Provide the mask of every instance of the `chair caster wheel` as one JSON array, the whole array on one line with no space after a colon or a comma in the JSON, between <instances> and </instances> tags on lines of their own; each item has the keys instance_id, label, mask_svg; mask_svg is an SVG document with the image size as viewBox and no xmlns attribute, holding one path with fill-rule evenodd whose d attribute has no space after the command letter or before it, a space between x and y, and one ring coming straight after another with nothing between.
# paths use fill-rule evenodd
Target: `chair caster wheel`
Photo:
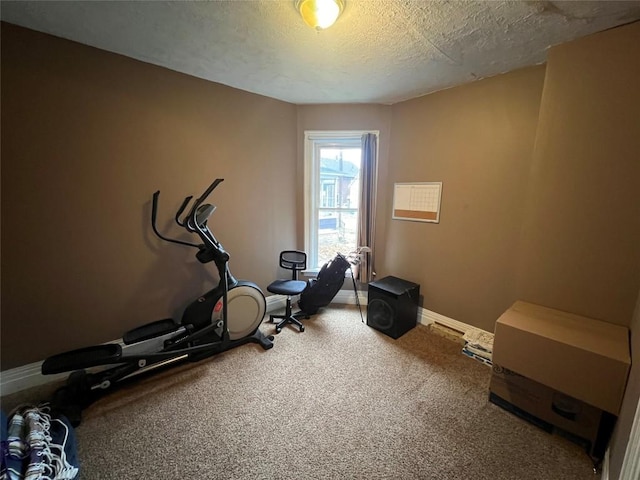
<instances>
[{"instance_id":1,"label":"chair caster wheel","mask_svg":"<svg viewBox=\"0 0 640 480\"><path fill-rule=\"evenodd\" d=\"M304 332L305 331L304 326L301 326L299 331L302 332Z\"/></svg>"},{"instance_id":2,"label":"chair caster wheel","mask_svg":"<svg viewBox=\"0 0 640 480\"><path fill-rule=\"evenodd\" d=\"M276 333L280 333L281 331L281 329L279 328L277 328L275 329Z\"/></svg>"},{"instance_id":3,"label":"chair caster wheel","mask_svg":"<svg viewBox=\"0 0 640 480\"><path fill-rule=\"evenodd\" d=\"M269 335L267 338L271 341L273 341L275 337L273 335Z\"/></svg>"}]
</instances>

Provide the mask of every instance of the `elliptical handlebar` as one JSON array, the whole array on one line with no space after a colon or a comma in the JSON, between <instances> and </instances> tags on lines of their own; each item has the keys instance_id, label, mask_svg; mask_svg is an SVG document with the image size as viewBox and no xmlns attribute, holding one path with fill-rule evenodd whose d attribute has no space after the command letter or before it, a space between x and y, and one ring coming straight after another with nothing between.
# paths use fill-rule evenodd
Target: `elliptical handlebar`
<instances>
[{"instance_id":1,"label":"elliptical handlebar","mask_svg":"<svg viewBox=\"0 0 640 480\"><path fill-rule=\"evenodd\" d=\"M188 214L181 221L179 217L193 197L186 197L182 203L175 217L176 223L191 233L196 233L204 243L199 245L189 242L165 237L157 230L156 221L160 191L156 191L153 196L152 217L152 225L154 233L163 240L182 245L197 248L196 258L203 263L214 262L218 271L221 284L224 284L225 308L226 310L226 292L231 286L235 286L238 282L228 269L229 254L224 249L207 226L207 219L216 208L211 205L202 205L211 192L224 180L218 177L193 204ZM200 213L201 219L197 218Z\"/></svg>"},{"instance_id":2,"label":"elliptical handlebar","mask_svg":"<svg viewBox=\"0 0 640 480\"><path fill-rule=\"evenodd\" d=\"M186 197L179 208L175 216L176 223L191 233L197 233L203 241L205 245L200 245L193 243L169 238L161 234L157 228L156 222L160 191L156 191L153 195L152 212L152 227L155 234L163 240L174 243L197 248L201 250L204 248L212 248L216 250L220 253L227 254L206 225L206 220L198 223L198 209L212 192L224 179L218 178L208 187L200 197L196 199L188 213L180 220L181 215L194 196ZM213 212L214 208L210 208L209 211Z\"/></svg>"},{"instance_id":3,"label":"elliptical handlebar","mask_svg":"<svg viewBox=\"0 0 640 480\"><path fill-rule=\"evenodd\" d=\"M175 220L178 225L182 227L186 227L185 226L184 222L181 222L179 218L181 214L182 214L186 207L193 197L194 196L189 196L184 199L184 200L182 204L178 210L175 216Z\"/></svg>"},{"instance_id":4,"label":"elliptical handlebar","mask_svg":"<svg viewBox=\"0 0 640 480\"><path fill-rule=\"evenodd\" d=\"M159 189L153 194L152 203L152 228L155 234L161 239L169 242L183 245L198 248L201 246L190 242L168 238L162 235L157 228L156 222L157 216L158 204L158 200L160 193ZM181 209L183 210L188 202L186 198ZM183 226L179 221L178 223L179 225Z\"/></svg>"}]
</instances>

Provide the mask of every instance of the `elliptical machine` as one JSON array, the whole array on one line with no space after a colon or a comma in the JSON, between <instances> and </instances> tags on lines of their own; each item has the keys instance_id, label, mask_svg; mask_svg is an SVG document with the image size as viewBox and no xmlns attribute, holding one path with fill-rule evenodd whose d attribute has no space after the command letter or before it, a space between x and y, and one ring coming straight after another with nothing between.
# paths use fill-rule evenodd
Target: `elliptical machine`
<instances>
[{"instance_id":1,"label":"elliptical machine","mask_svg":"<svg viewBox=\"0 0 640 480\"><path fill-rule=\"evenodd\" d=\"M205 200L224 179L216 179L193 204L188 214L180 218L193 197L187 196L175 215L176 223L191 233L197 234L204 243L198 244L165 237L158 230L156 225L159 191L154 193L153 198L151 223L154 233L163 240L197 249L196 258L202 263L214 262L220 278L218 285L195 300L186 308L179 324L169 318L149 323L127 332L122 336L123 344L112 343L77 349L49 357L42 364L42 375L72 372L65 385L56 391L51 402L53 408L65 414L75 427L80 423L82 410L102 395L127 379L150 371L168 367L186 361L197 361L250 342L258 343L266 350L273 347L273 336L266 336L258 329L266 312L266 300L260 288L252 282L235 279L228 268L229 255L207 226L207 222L216 207L210 204L204 204Z\"/></svg>"}]
</instances>

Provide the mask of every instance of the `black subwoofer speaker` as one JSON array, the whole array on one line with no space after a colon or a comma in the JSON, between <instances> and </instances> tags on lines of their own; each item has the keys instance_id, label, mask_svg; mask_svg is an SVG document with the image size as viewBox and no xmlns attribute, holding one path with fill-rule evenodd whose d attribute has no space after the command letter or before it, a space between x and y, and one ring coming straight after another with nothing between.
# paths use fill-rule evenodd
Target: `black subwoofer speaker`
<instances>
[{"instance_id":1,"label":"black subwoofer speaker","mask_svg":"<svg viewBox=\"0 0 640 480\"><path fill-rule=\"evenodd\" d=\"M416 326L417 322L419 295L420 285L393 276L389 276L380 280L369 283L368 292L367 325L395 339L399 337Z\"/></svg>"}]
</instances>

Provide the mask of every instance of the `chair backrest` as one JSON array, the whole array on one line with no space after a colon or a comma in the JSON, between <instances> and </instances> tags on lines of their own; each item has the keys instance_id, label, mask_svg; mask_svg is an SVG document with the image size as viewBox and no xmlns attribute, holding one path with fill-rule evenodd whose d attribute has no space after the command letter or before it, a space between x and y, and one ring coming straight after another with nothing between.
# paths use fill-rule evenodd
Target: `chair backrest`
<instances>
[{"instance_id":1,"label":"chair backrest","mask_svg":"<svg viewBox=\"0 0 640 480\"><path fill-rule=\"evenodd\" d=\"M280 267L292 270L292 280L297 280L298 276L298 271L306 270L306 262L307 256L305 252L296 250L285 250L280 253Z\"/></svg>"}]
</instances>

